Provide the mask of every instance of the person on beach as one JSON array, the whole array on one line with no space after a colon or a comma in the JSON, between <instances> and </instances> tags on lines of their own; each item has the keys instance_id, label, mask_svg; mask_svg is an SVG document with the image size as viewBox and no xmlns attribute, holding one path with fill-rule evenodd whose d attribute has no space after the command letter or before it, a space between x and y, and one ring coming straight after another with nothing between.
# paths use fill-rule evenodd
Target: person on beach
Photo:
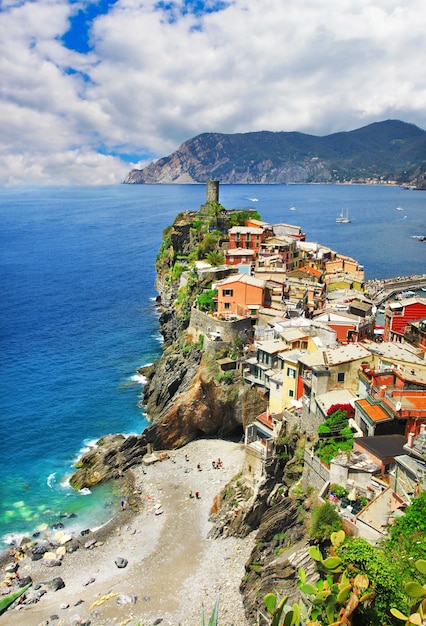
<instances>
[{"instance_id":1,"label":"person on beach","mask_svg":"<svg viewBox=\"0 0 426 626\"><path fill-rule=\"evenodd\" d=\"M126 507L125 506L125 500L122 500L121 503L121 511L124 511Z\"/></svg>"},{"instance_id":2,"label":"person on beach","mask_svg":"<svg viewBox=\"0 0 426 626\"><path fill-rule=\"evenodd\" d=\"M200 495L198 491L196 491L195 494L196 499L200 499Z\"/></svg>"},{"instance_id":3,"label":"person on beach","mask_svg":"<svg viewBox=\"0 0 426 626\"><path fill-rule=\"evenodd\" d=\"M197 467L198 471L202 471L201 464L199 463L198 462Z\"/></svg>"},{"instance_id":4,"label":"person on beach","mask_svg":"<svg viewBox=\"0 0 426 626\"><path fill-rule=\"evenodd\" d=\"M190 498L193 498L194 496L192 490L190 490L189 495Z\"/></svg>"}]
</instances>

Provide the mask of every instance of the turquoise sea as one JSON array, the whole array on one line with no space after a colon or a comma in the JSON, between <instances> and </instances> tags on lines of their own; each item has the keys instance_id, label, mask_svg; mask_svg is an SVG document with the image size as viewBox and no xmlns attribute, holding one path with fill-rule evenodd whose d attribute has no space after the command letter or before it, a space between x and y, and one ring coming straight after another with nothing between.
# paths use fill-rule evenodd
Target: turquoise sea
<instances>
[{"instance_id":1,"label":"turquoise sea","mask_svg":"<svg viewBox=\"0 0 426 626\"><path fill-rule=\"evenodd\" d=\"M148 423L139 402L144 380L135 371L160 355L161 343L155 306L155 258L164 229L181 210L197 210L205 200L205 185L131 186L121 185L101 187L0 188L0 248L2 296L0 305L1 361L0 548L40 527L61 521L69 528L95 527L113 516L121 496L111 486L76 494L67 483L74 461L85 448L104 434L141 432ZM227 208L256 208L266 221L301 225L310 241L317 241L356 259L364 265L367 278L426 273L426 244L415 238L426 234L426 193L389 187L308 185L228 185L220 187L220 202ZM336 224L335 220L343 208L354 221L349 224Z\"/></svg>"}]
</instances>

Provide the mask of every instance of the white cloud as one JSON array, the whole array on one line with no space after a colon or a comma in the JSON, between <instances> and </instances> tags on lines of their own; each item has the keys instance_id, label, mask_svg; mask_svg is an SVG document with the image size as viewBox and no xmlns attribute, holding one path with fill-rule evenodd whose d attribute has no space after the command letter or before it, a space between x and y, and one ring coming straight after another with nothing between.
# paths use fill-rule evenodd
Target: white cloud
<instances>
[{"instance_id":1,"label":"white cloud","mask_svg":"<svg viewBox=\"0 0 426 626\"><path fill-rule=\"evenodd\" d=\"M259 130L297 130L320 135L356 128L377 120L399 118L426 128L426 78L423 67L426 49L423 27L426 16L425 0L343 0L333 3L329 0L257 0L253 2L235 0L222 10L197 16L176 12L183 3L175 2L173 16L158 9L156 1L118 0L107 13L94 19L90 35L92 50L86 55L68 49L60 42L77 7L60 0L39 0L4 6L0 16L0 185L23 180L27 174L33 183L108 183L121 180L130 167L116 156L130 154L134 160L161 157L176 149L185 140L201 132L243 132Z\"/></svg>"},{"instance_id":2,"label":"white cloud","mask_svg":"<svg viewBox=\"0 0 426 626\"><path fill-rule=\"evenodd\" d=\"M19 185L48 185L52 184L65 185L77 184L82 185L97 185L121 183L130 169L130 165L123 163L120 159L95 152L78 149L61 152L41 153L34 152L11 155L0 155L0 168L2 179L1 183L6 186Z\"/></svg>"}]
</instances>

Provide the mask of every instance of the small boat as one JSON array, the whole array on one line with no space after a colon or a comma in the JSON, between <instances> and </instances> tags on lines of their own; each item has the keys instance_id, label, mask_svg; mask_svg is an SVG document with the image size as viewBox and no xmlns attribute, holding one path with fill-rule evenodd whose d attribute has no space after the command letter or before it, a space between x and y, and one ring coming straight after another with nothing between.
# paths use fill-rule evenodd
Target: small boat
<instances>
[{"instance_id":1,"label":"small boat","mask_svg":"<svg viewBox=\"0 0 426 626\"><path fill-rule=\"evenodd\" d=\"M338 218L336 219L336 223L349 223L352 221L349 217L348 214L348 210L346 210L346 214L345 215L343 208Z\"/></svg>"},{"instance_id":2,"label":"small boat","mask_svg":"<svg viewBox=\"0 0 426 626\"><path fill-rule=\"evenodd\" d=\"M292 207L291 206L290 211L296 211L296 207Z\"/></svg>"},{"instance_id":3,"label":"small boat","mask_svg":"<svg viewBox=\"0 0 426 626\"><path fill-rule=\"evenodd\" d=\"M426 287L422 287L421 290L421 291L426 292Z\"/></svg>"},{"instance_id":4,"label":"small boat","mask_svg":"<svg viewBox=\"0 0 426 626\"><path fill-rule=\"evenodd\" d=\"M402 211L405 210L401 207L397 207L396 210L398 211Z\"/></svg>"},{"instance_id":5,"label":"small boat","mask_svg":"<svg viewBox=\"0 0 426 626\"><path fill-rule=\"evenodd\" d=\"M398 300L406 299L411 298L416 296L415 292L410 290L405 290L407 291L399 292L399 293L395 295L395 299Z\"/></svg>"}]
</instances>

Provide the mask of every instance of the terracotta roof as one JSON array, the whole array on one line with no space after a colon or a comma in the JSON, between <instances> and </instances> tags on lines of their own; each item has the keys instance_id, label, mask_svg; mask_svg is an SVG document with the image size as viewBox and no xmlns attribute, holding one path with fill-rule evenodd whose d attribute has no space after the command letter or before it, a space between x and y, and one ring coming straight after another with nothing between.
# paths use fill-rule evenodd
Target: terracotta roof
<instances>
[{"instance_id":1,"label":"terracotta roof","mask_svg":"<svg viewBox=\"0 0 426 626\"><path fill-rule=\"evenodd\" d=\"M382 421L391 419L391 417L384 409L380 404L370 404L367 400L363 399L357 401L357 405L362 408L365 413L367 414L371 421L376 423Z\"/></svg>"},{"instance_id":2,"label":"terracotta roof","mask_svg":"<svg viewBox=\"0 0 426 626\"><path fill-rule=\"evenodd\" d=\"M217 283L217 287L220 287L238 282L245 283L250 285L259 287L264 288L266 284L266 281L252 277L246 274L234 274L222 280Z\"/></svg>"},{"instance_id":3,"label":"terracotta roof","mask_svg":"<svg viewBox=\"0 0 426 626\"><path fill-rule=\"evenodd\" d=\"M264 412L256 417L256 420L261 423L269 427L269 428L273 428L273 423L272 414L268 412Z\"/></svg>"},{"instance_id":4,"label":"terracotta roof","mask_svg":"<svg viewBox=\"0 0 426 626\"><path fill-rule=\"evenodd\" d=\"M297 269L299 270L294 270L294 271L298 271L306 273L314 276L319 277L322 275L322 272L319 270L310 266L304 266Z\"/></svg>"},{"instance_id":5,"label":"terracotta roof","mask_svg":"<svg viewBox=\"0 0 426 626\"><path fill-rule=\"evenodd\" d=\"M405 393L394 392L392 395L395 401L400 400L403 410L408 410L413 409L426 411L426 392L413 393L403 394Z\"/></svg>"},{"instance_id":6,"label":"terracotta roof","mask_svg":"<svg viewBox=\"0 0 426 626\"><path fill-rule=\"evenodd\" d=\"M228 232L230 234L235 234L239 233L242 234L254 234L259 235L263 233L263 229L262 228L252 227L240 226L237 226L230 228Z\"/></svg>"}]
</instances>

